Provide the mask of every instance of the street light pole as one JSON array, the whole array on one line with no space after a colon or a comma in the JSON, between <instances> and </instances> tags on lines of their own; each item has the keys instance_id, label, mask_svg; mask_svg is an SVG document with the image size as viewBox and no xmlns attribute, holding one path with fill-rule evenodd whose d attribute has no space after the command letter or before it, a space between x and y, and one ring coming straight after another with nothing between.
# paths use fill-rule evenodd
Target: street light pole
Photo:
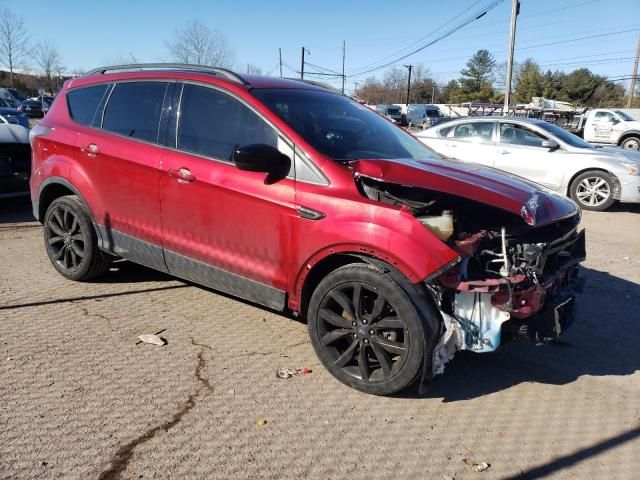
<instances>
[{"instance_id":1,"label":"street light pole","mask_svg":"<svg viewBox=\"0 0 640 480\"><path fill-rule=\"evenodd\" d=\"M520 5L519 0L512 0L511 23L510 30L509 53L507 61L506 83L503 114L508 114L509 110L512 78L513 62L516 31L516 20L519 13L519 9Z\"/></svg>"}]
</instances>

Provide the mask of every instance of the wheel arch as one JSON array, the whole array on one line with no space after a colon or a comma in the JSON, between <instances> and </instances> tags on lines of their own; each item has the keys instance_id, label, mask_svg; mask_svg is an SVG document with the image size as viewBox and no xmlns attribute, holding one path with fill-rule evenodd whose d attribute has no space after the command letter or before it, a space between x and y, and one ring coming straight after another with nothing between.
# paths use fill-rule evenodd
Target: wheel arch
<instances>
[{"instance_id":1,"label":"wheel arch","mask_svg":"<svg viewBox=\"0 0 640 480\"><path fill-rule=\"evenodd\" d=\"M623 133L619 139L617 145L619 146L627 139L631 137L634 137L640 140L640 131L634 130L632 131L628 131Z\"/></svg>"},{"instance_id":2,"label":"wheel arch","mask_svg":"<svg viewBox=\"0 0 640 480\"><path fill-rule=\"evenodd\" d=\"M612 187L613 193L613 198L619 199L620 197L621 188L619 180L616 175L612 172L604 168L600 167L592 167L590 168L585 168L578 171L574 174L572 176L567 184L566 193L565 191L566 196L571 196L571 189L573 184L577 177L587 172L593 171L597 171L605 173L612 177L613 183L614 183Z\"/></svg>"}]
</instances>

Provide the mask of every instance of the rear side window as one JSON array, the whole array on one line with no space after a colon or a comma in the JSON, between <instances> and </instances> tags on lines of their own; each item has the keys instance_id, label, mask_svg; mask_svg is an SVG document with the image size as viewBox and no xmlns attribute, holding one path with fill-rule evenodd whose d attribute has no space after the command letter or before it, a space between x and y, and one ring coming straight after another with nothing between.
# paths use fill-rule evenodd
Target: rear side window
<instances>
[{"instance_id":1,"label":"rear side window","mask_svg":"<svg viewBox=\"0 0 640 480\"><path fill-rule=\"evenodd\" d=\"M68 92L67 99L70 116L74 121L83 125L91 125L97 112L99 106L108 88L108 85L102 84L78 89Z\"/></svg>"},{"instance_id":2,"label":"rear side window","mask_svg":"<svg viewBox=\"0 0 640 480\"><path fill-rule=\"evenodd\" d=\"M102 129L130 137L151 142L157 142L159 129L160 119L163 103L168 84L163 82L129 82L116 85L109 99L104 115Z\"/></svg>"},{"instance_id":3,"label":"rear side window","mask_svg":"<svg viewBox=\"0 0 640 480\"><path fill-rule=\"evenodd\" d=\"M232 97L215 89L189 84L184 84L178 129L177 144L178 149L230 162L234 148L258 143L270 145L274 147L278 146L277 135L275 130L244 104Z\"/></svg>"}]
</instances>

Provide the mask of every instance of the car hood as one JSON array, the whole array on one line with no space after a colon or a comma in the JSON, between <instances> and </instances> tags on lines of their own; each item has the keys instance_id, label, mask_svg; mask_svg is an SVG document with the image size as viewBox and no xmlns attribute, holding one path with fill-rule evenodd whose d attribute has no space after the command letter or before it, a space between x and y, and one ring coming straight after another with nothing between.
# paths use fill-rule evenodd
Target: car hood
<instances>
[{"instance_id":1,"label":"car hood","mask_svg":"<svg viewBox=\"0 0 640 480\"><path fill-rule=\"evenodd\" d=\"M406 186L416 187L449 194L483 203L521 216L526 223L532 226L543 226L578 213L578 208L574 202L539 185L514 175L492 168L450 159L435 159L415 160L411 159L381 160L357 160L349 163L357 175Z\"/></svg>"}]
</instances>

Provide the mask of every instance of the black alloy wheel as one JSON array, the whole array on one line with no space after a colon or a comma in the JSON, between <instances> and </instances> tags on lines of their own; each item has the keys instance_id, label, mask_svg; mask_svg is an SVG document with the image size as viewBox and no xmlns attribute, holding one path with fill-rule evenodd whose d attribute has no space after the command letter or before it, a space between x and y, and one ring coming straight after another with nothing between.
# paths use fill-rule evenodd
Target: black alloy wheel
<instances>
[{"instance_id":1,"label":"black alloy wheel","mask_svg":"<svg viewBox=\"0 0 640 480\"><path fill-rule=\"evenodd\" d=\"M382 395L400 391L414 383L420 371L429 330L418 311L403 288L388 275L372 265L362 264L351 264L336 270L323 279L312 296L308 313L309 328L313 346L325 367L339 380L354 388L370 393Z\"/></svg>"},{"instance_id":2,"label":"black alloy wheel","mask_svg":"<svg viewBox=\"0 0 640 480\"><path fill-rule=\"evenodd\" d=\"M103 273L108 269L110 264L109 260L99 249L97 245L97 237L91 220L84 206L76 196L64 196L54 200L48 208L44 220L44 233L45 247L50 260L56 270L67 278L79 281L89 280Z\"/></svg>"}]
</instances>

